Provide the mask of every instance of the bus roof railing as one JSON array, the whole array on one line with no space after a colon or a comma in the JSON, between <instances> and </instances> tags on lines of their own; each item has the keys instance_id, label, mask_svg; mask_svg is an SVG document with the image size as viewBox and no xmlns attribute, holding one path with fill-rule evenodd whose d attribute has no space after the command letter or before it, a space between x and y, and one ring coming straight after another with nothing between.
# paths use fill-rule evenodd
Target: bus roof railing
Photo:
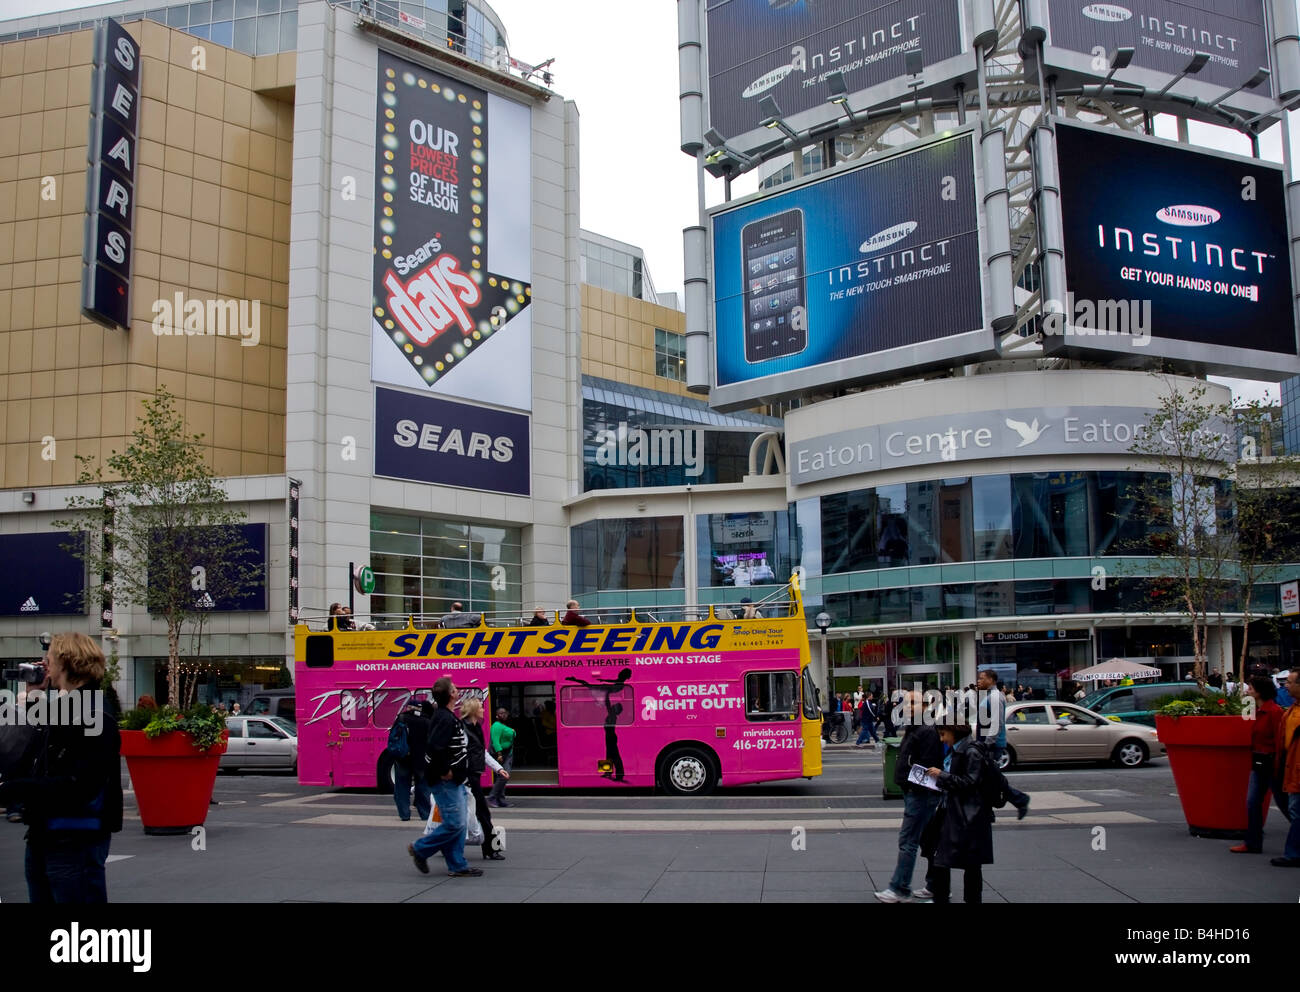
<instances>
[{"instance_id":1,"label":"bus roof railing","mask_svg":"<svg viewBox=\"0 0 1300 992\"><path fill-rule=\"evenodd\" d=\"M633 623L669 623L772 619L796 616L800 612L801 602L784 594L788 591L783 588L756 602L729 601L707 605L679 605L630 607L606 607L576 611L594 626L606 626ZM533 623L533 615L512 611L483 612L470 610L459 613L385 613L355 614L352 618L357 630L372 630L513 628L542 625ZM302 613L297 623L327 631L336 629L333 615ZM563 611L547 611L547 626L562 626ZM758 616L746 618L746 607L752 607Z\"/></svg>"}]
</instances>

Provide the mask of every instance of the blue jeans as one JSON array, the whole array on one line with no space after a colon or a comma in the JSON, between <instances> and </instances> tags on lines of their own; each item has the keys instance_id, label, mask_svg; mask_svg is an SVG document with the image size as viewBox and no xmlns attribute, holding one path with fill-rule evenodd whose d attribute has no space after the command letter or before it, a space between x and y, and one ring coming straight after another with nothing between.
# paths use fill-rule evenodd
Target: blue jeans
<instances>
[{"instance_id":1,"label":"blue jeans","mask_svg":"<svg viewBox=\"0 0 1300 992\"><path fill-rule=\"evenodd\" d=\"M879 738L876 731L876 721L865 718L862 722L862 728L858 738L854 744L861 744L869 735L874 742L879 742Z\"/></svg>"},{"instance_id":2,"label":"blue jeans","mask_svg":"<svg viewBox=\"0 0 1300 992\"><path fill-rule=\"evenodd\" d=\"M107 837L100 841L68 848L49 848L29 843L26 850L25 867L30 903L82 904L107 903L105 867L111 839Z\"/></svg>"},{"instance_id":3,"label":"blue jeans","mask_svg":"<svg viewBox=\"0 0 1300 992\"><path fill-rule=\"evenodd\" d=\"M467 825L465 787L448 781L441 781L431 786L431 794L440 811L441 822L432 834L417 839L413 844L414 851L421 857L428 858L440 852L444 855L449 872L463 871L469 867L464 855Z\"/></svg>"},{"instance_id":4,"label":"blue jeans","mask_svg":"<svg viewBox=\"0 0 1300 992\"><path fill-rule=\"evenodd\" d=\"M410 804L412 777L412 769L400 763L394 763L394 799L400 819L409 820L411 815ZM421 819L427 821L431 811L430 789L422 774L415 775L415 794L417 813Z\"/></svg>"},{"instance_id":5,"label":"blue jeans","mask_svg":"<svg viewBox=\"0 0 1300 992\"><path fill-rule=\"evenodd\" d=\"M911 895L911 883L922 833L937 809L942 795L927 789L907 789L904 794L904 816L899 832L899 853L895 870L890 883L890 888L901 895Z\"/></svg>"},{"instance_id":6,"label":"blue jeans","mask_svg":"<svg viewBox=\"0 0 1300 992\"><path fill-rule=\"evenodd\" d=\"M1255 852L1262 851L1265 800L1272 783L1271 769L1263 771L1252 769L1249 780L1247 798L1247 815L1248 823L1245 839L1245 846Z\"/></svg>"},{"instance_id":7,"label":"blue jeans","mask_svg":"<svg viewBox=\"0 0 1300 992\"><path fill-rule=\"evenodd\" d=\"M1300 793L1288 793L1287 796L1290 815L1290 825L1284 847L1284 856L1291 859L1300 859Z\"/></svg>"},{"instance_id":8,"label":"blue jeans","mask_svg":"<svg viewBox=\"0 0 1300 992\"><path fill-rule=\"evenodd\" d=\"M494 773L494 780L489 799L498 803L504 802L507 780L498 773ZM507 772L513 770L513 747L503 753L500 763Z\"/></svg>"}]
</instances>

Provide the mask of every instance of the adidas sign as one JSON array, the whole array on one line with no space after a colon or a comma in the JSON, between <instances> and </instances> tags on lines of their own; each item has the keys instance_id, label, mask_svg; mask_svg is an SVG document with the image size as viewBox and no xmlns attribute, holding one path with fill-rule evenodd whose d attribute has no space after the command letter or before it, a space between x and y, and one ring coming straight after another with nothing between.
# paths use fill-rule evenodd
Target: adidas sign
<instances>
[{"instance_id":1,"label":"adidas sign","mask_svg":"<svg viewBox=\"0 0 1300 992\"><path fill-rule=\"evenodd\" d=\"M20 606L20 612L39 612L39 607L34 598L29 596L27 600Z\"/></svg>"},{"instance_id":2,"label":"adidas sign","mask_svg":"<svg viewBox=\"0 0 1300 992\"><path fill-rule=\"evenodd\" d=\"M205 591L202 597L199 598L196 602L196 607L200 608L209 609L214 607L215 603L209 593Z\"/></svg>"}]
</instances>

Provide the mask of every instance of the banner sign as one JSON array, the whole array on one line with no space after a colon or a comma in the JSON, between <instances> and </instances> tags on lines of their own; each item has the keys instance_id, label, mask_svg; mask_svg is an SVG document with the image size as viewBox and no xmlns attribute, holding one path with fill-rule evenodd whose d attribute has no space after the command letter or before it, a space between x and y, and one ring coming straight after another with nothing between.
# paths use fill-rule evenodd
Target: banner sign
<instances>
[{"instance_id":1,"label":"banner sign","mask_svg":"<svg viewBox=\"0 0 1300 992\"><path fill-rule=\"evenodd\" d=\"M82 285L82 312L86 317L109 328L129 329L131 258L141 70L140 44L116 21L108 17L96 30L92 79L90 140L88 149L87 200Z\"/></svg>"},{"instance_id":2,"label":"banner sign","mask_svg":"<svg viewBox=\"0 0 1300 992\"><path fill-rule=\"evenodd\" d=\"M299 614L299 597L300 581L299 577L300 535L300 507L302 483L298 480L290 478L289 483L289 625L296 625Z\"/></svg>"},{"instance_id":3,"label":"banner sign","mask_svg":"<svg viewBox=\"0 0 1300 992\"><path fill-rule=\"evenodd\" d=\"M0 570L0 616L80 615L84 613L82 598L85 587L85 565L75 552L64 550L63 544L81 547L85 534L49 533L0 535L0 559L6 566Z\"/></svg>"},{"instance_id":4,"label":"banner sign","mask_svg":"<svg viewBox=\"0 0 1300 992\"><path fill-rule=\"evenodd\" d=\"M262 612L267 610L266 578L267 574L267 523L209 527L197 527L181 532L176 536L183 553L179 559L189 571L191 588L198 608L216 612ZM241 568L251 566L257 571L258 579L237 590L232 574L232 565ZM213 560L210 556L214 544L222 550L225 561ZM224 532L215 538L209 537L209 532ZM158 534L155 540L162 540L162 535Z\"/></svg>"},{"instance_id":5,"label":"banner sign","mask_svg":"<svg viewBox=\"0 0 1300 992\"><path fill-rule=\"evenodd\" d=\"M1161 357L1183 361L1204 370L1274 379L1299 371L1286 194L1282 168L1265 162L1216 154L1099 128L1057 122L1066 276L1071 299L1060 302L1075 328L1044 328L1044 342L1050 352L1119 351L1136 358Z\"/></svg>"},{"instance_id":6,"label":"banner sign","mask_svg":"<svg viewBox=\"0 0 1300 992\"><path fill-rule=\"evenodd\" d=\"M856 112L913 95L916 89L924 89L923 96L942 83L949 83L974 71L974 56L965 52L962 37L962 4L957 0L889 0L864 3L860 0L707 0L708 113L710 125L721 132L730 146L747 152L771 140L771 132L762 126L761 98L774 97L783 117L798 131L832 120L841 110L828 102L827 77L838 74L843 78L850 105ZM914 78L907 75L907 56L923 56L923 73Z\"/></svg>"},{"instance_id":7,"label":"banner sign","mask_svg":"<svg viewBox=\"0 0 1300 992\"><path fill-rule=\"evenodd\" d=\"M380 387L376 389L375 412L375 475L462 488L529 496L530 492L530 434L528 417Z\"/></svg>"},{"instance_id":8,"label":"banner sign","mask_svg":"<svg viewBox=\"0 0 1300 992\"><path fill-rule=\"evenodd\" d=\"M531 247L529 109L381 51L379 57L373 286L372 376L378 381L448 392L478 401L529 408L531 392L529 323L520 319L531 302L529 263ZM493 351L497 360L476 360L476 354L510 329L513 338Z\"/></svg>"},{"instance_id":9,"label":"banner sign","mask_svg":"<svg viewBox=\"0 0 1300 992\"><path fill-rule=\"evenodd\" d=\"M984 318L983 272L973 140L968 131L715 212L712 221L716 391L710 401L718 407L890 374L898 370L991 354L994 344Z\"/></svg>"}]
</instances>

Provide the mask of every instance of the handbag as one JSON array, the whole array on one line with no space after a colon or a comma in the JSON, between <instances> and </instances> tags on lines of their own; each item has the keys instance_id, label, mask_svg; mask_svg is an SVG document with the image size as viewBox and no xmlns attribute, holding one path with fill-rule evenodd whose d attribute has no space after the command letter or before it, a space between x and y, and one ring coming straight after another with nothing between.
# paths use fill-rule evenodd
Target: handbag
<instances>
[{"instance_id":1,"label":"handbag","mask_svg":"<svg viewBox=\"0 0 1300 992\"><path fill-rule=\"evenodd\" d=\"M1251 763L1252 771L1271 776L1274 771L1275 759L1275 755L1271 753L1252 752L1251 759Z\"/></svg>"}]
</instances>

